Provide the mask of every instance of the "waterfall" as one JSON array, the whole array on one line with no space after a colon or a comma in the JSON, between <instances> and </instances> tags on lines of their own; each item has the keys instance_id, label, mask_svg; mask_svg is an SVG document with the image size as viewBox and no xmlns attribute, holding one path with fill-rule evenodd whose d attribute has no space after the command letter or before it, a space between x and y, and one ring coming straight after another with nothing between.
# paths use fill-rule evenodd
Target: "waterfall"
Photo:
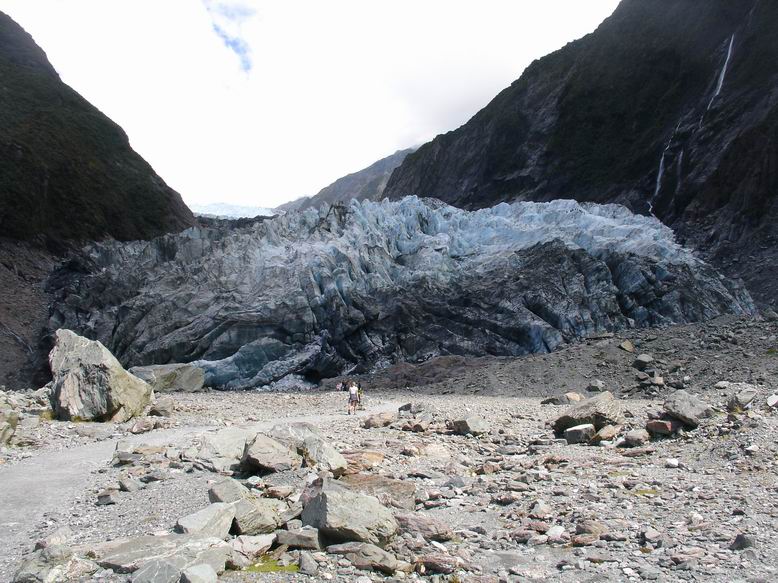
<instances>
[{"instance_id":1,"label":"waterfall","mask_svg":"<svg viewBox=\"0 0 778 583\"><path fill-rule=\"evenodd\" d=\"M718 78L717 85L714 93L710 100L706 111L710 109L714 101L719 95L722 89L725 78L732 55L735 36L734 32L730 39L730 40L725 61Z\"/></svg>"},{"instance_id":2,"label":"waterfall","mask_svg":"<svg viewBox=\"0 0 778 583\"><path fill-rule=\"evenodd\" d=\"M677 161L677 165L676 186L675 193L677 194L681 188L682 182L682 166L683 160L684 150L682 149L679 154Z\"/></svg>"},{"instance_id":3,"label":"waterfall","mask_svg":"<svg viewBox=\"0 0 778 583\"><path fill-rule=\"evenodd\" d=\"M654 215L653 210L653 204L660 192L665 168L665 158L668 151L671 147L673 140L679 129L681 124L681 120L679 120L670 137L661 155L656 180L654 193L648 203L649 211L650 214Z\"/></svg>"}]
</instances>

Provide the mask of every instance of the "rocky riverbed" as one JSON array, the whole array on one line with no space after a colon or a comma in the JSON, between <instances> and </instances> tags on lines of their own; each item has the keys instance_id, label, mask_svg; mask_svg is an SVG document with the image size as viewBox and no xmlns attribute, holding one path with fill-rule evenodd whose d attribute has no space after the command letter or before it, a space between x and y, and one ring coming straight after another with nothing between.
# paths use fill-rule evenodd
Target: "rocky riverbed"
<instances>
[{"instance_id":1,"label":"rocky riverbed","mask_svg":"<svg viewBox=\"0 0 778 583\"><path fill-rule=\"evenodd\" d=\"M721 320L712 323L596 338L550 355L513 359L440 360L363 379L368 388L365 409L356 416L346 416L344 394L326 389L302 393L173 393L156 396L155 415L104 423L48 421L40 393L5 393L18 417L10 444L0 450L1 581L42 579L124 581L204 581L218 572L220 581L295 580L568 581L770 581L778 578L778 471L777 324L769 322ZM490 380L494 388L478 394L478 383Z\"/></svg>"}]
</instances>

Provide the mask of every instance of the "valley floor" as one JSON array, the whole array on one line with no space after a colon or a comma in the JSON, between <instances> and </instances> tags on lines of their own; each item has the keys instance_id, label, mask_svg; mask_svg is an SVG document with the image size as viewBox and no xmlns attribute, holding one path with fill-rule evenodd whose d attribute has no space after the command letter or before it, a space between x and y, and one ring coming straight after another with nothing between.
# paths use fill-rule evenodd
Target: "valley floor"
<instances>
[{"instance_id":1,"label":"valley floor","mask_svg":"<svg viewBox=\"0 0 778 583\"><path fill-rule=\"evenodd\" d=\"M245 427L259 432L286 421L312 422L360 473L392 478L377 495L396 512L440 519L453 530L453 539L440 543L404 533L388 547L399 560L427 565L426 576L448 581L450 575L433 575L453 564L463 581L774 581L778 579L778 411L765 405L767 397L776 391L775 323L720 321L712 324L637 333L629 336L642 352L652 352L666 382L685 383L719 411L696 430L634 448L569 445L553 436L549 425L566 407L541 403L542 394L584 389L596 379L623 396L627 428L642 428L652 412L659 410L668 387L637 382L633 355L618 347L623 338L600 338L554 354L521 359L457 361L457 368L425 385L405 388L378 388L380 375L367 382L366 410L355 417L345 414L345 393L318 391L307 393L234 393L172 394L176 411L150 431L132 436L133 421L124 425L22 421L22 442L0 452L0 581L10 581L21 560L40 540L64 525L70 528L67 544L80 549L115 538L172 531L179 518L208 506L208 488L222 478L186 454L225 427ZM345 557L314 551L318 579L348 580L384 578L377 573L359 570ZM362 425L368 414L395 412L404 403L413 403L430 422L418 432L403 430L400 423L366 429ZM730 393L711 384L722 380L758 383L760 392L749 410L730 414L724 411ZM130 474L140 478L157 472L141 491L115 493L116 504L96 505L97 494ZM300 573L256 573L228 570L219 580L238 582L260 580L311 580ZM458 435L448 429L445 422L475 415L487 421L489 431L478 437ZM304 469L265 478L267 485L300 488L308 472ZM139 455L132 465L111 464L118 443ZM452 368L450 359L418 368L419 379L432 367ZM529 378L543 387L539 397L522 388ZM131 576L101 571L102 580L129 581ZM491 379L493 388L480 395L477 378ZM280 561L296 561L300 551L288 550ZM417 573L399 573L394 576L408 580L422 575Z\"/></svg>"}]
</instances>

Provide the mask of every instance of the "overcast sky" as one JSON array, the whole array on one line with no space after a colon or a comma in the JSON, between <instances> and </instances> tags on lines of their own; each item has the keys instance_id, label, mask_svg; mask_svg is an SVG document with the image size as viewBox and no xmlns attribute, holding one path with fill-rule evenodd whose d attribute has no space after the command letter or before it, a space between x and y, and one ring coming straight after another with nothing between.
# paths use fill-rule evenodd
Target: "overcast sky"
<instances>
[{"instance_id":1,"label":"overcast sky","mask_svg":"<svg viewBox=\"0 0 778 583\"><path fill-rule=\"evenodd\" d=\"M0 9L15 18L42 46L61 78L125 129L133 146L188 203L224 202L271 207L301 195L313 194L342 175L359 169L399 149L419 144L461 125L520 74L530 62L591 31L614 10L618 0L382 0L0 0Z\"/></svg>"}]
</instances>

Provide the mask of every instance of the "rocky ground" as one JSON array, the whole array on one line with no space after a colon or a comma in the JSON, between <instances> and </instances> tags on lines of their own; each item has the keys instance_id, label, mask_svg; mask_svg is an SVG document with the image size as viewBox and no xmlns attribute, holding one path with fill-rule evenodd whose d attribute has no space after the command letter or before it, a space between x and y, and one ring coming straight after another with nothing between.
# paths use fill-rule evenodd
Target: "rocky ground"
<instances>
[{"instance_id":1,"label":"rocky ground","mask_svg":"<svg viewBox=\"0 0 778 583\"><path fill-rule=\"evenodd\" d=\"M553 354L519 359L438 359L416 367L401 366L364 380L367 409L354 418L345 414L345 394L325 389L306 393L175 393L157 397L157 414L120 423L72 423L47 420L41 393L7 393L1 400L12 404L19 418L9 445L0 449L0 545L0 581L29 580L55 565L63 580L178 581L181 572L167 573L165 569L207 564L221 571L222 581L427 579L437 581L772 581L778 579L778 474L777 323L718 319L713 323L597 338ZM36 543L49 549L34 553Z\"/></svg>"}]
</instances>

